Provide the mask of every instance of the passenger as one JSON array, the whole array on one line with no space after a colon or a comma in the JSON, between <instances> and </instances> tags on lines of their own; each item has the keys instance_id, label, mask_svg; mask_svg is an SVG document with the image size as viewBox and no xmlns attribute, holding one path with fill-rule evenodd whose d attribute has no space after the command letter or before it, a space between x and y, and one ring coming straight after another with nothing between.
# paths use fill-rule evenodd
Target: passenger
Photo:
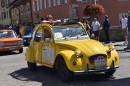
<instances>
[{"instance_id":1,"label":"passenger","mask_svg":"<svg viewBox=\"0 0 130 86\"><path fill-rule=\"evenodd\" d=\"M52 25L56 24L61 22L61 20L55 20L55 22L52 16L53 15L47 15L46 18L46 20L43 20L42 23L48 23Z\"/></svg>"}]
</instances>

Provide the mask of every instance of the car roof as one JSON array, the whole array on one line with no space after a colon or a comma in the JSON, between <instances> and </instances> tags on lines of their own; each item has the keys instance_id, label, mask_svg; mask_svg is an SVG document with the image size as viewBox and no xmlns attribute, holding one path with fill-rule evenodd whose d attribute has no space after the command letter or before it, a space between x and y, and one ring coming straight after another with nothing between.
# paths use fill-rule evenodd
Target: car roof
<instances>
[{"instance_id":1,"label":"car roof","mask_svg":"<svg viewBox=\"0 0 130 86\"><path fill-rule=\"evenodd\" d=\"M61 23L63 24L53 26L53 28L58 28L65 27L63 28L68 27L82 27L82 23L78 22L69 22L65 23Z\"/></svg>"},{"instance_id":2,"label":"car roof","mask_svg":"<svg viewBox=\"0 0 130 86\"><path fill-rule=\"evenodd\" d=\"M14 31L12 30L0 30L0 32L9 31Z\"/></svg>"}]
</instances>

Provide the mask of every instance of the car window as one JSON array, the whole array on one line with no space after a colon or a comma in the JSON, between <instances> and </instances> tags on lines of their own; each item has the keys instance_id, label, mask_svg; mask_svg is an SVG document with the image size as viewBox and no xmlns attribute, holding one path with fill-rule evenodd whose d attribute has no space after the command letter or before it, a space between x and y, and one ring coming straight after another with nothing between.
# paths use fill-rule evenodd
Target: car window
<instances>
[{"instance_id":1,"label":"car window","mask_svg":"<svg viewBox=\"0 0 130 86\"><path fill-rule=\"evenodd\" d=\"M16 33L15 35L14 31L1 31L0 34L0 38L12 38L16 37Z\"/></svg>"},{"instance_id":2,"label":"car window","mask_svg":"<svg viewBox=\"0 0 130 86\"><path fill-rule=\"evenodd\" d=\"M37 30L35 34L34 40L35 42L39 42L43 40L41 40L42 38L42 29L41 28Z\"/></svg>"},{"instance_id":3,"label":"car window","mask_svg":"<svg viewBox=\"0 0 130 86\"><path fill-rule=\"evenodd\" d=\"M43 41L46 42L52 42L52 39L50 31L46 28L44 28L44 32Z\"/></svg>"},{"instance_id":4,"label":"car window","mask_svg":"<svg viewBox=\"0 0 130 86\"><path fill-rule=\"evenodd\" d=\"M62 28L53 28L53 33L55 38L61 38L68 37L72 37L80 35L82 36L83 35L87 35L87 34L83 28L81 27L66 27Z\"/></svg>"}]
</instances>

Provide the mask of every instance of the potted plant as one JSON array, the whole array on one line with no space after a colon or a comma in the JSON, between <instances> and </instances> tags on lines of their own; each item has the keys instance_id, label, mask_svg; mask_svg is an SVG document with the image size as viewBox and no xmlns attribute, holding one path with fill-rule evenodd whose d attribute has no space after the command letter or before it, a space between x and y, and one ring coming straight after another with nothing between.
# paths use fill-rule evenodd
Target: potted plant
<instances>
[{"instance_id":1,"label":"potted plant","mask_svg":"<svg viewBox=\"0 0 130 86\"><path fill-rule=\"evenodd\" d=\"M104 6L102 6L99 4L89 4L85 6L83 10L83 14L86 16L96 15L100 15L104 14L104 10L105 11L103 7Z\"/></svg>"}]
</instances>

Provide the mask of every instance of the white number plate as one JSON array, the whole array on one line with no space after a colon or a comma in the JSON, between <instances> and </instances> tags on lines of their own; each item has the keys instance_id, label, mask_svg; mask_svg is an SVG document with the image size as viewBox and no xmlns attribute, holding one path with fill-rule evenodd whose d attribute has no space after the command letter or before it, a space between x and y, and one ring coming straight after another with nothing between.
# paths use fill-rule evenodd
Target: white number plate
<instances>
[{"instance_id":1,"label":"white number plate","mask_svg":"<svg viewBox=\"0 0 130 86\"><path fill-rule=\"evenodd\" d=\"M106 69L106 58L102 56L98 56L97 59L94 60L95 68L97 70L101 70Z\"/></svg>"},{"instance_id":2,"label":"white number plate","mask_svg":"<svg viewBox=\"0 0 130 86\"><path fill-rule=\"evenodd\" d=\"M12 47L10 48L8 49L10 50L14 50L16 49Z\"/></svg>"}]
</instances>

